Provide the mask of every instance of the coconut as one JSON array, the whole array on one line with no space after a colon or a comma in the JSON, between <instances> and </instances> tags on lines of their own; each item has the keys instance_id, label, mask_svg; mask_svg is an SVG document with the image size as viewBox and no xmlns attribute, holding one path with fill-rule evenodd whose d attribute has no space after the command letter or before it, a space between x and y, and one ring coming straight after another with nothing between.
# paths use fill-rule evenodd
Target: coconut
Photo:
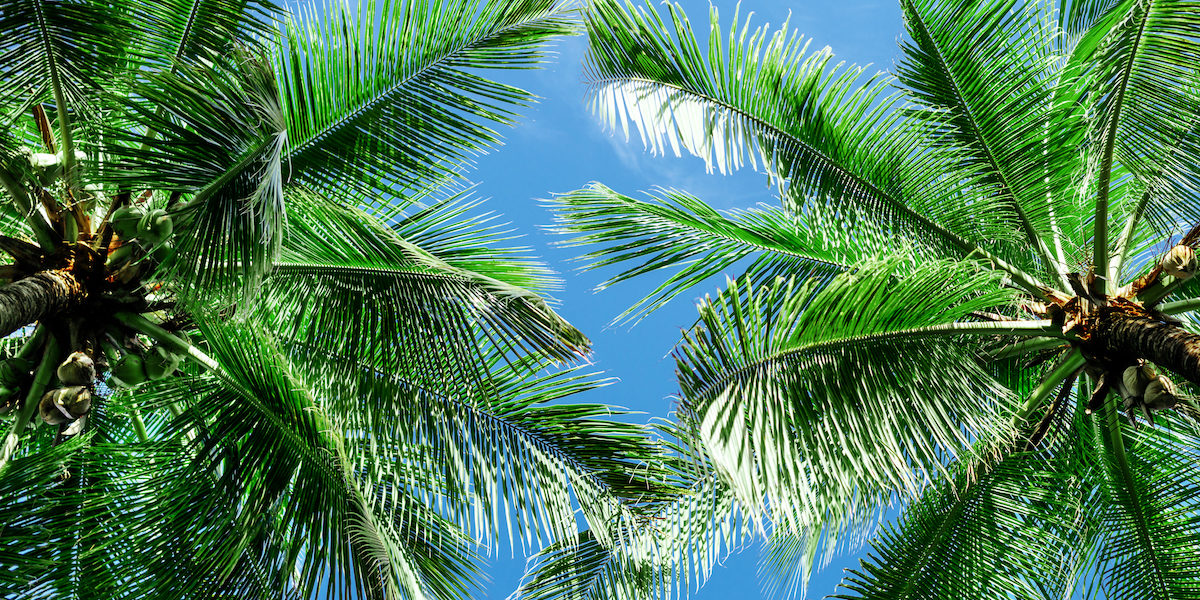
<instances>
[{"instance_id":1,"label":"coconut","mask_svg":"<svg viewBox=\"0 0 1200 600\"><path fill-rule=\"evenodd\" d=\"M1159 411L1174 408L1179 402L1174 384L1167 378L1163 376L1159 376L1149 383L1146 388L1144 399L1144 406L1151 411Z\"/></svg>"},{"instance_id":2,"label":"coconut","mask_svg":"<svg viewBox=\"0 0 1200 600\"><path fill-rule=\"evenodd\" d=\"M85 386L71 386L48 391L42 398L39 404L39 415L46 423L54 425L60 424L75 420L89 411L92 398L91 394Z\"/></svg>"},{"instance_id":3,"label":"coconut","mask_svg":"<svg viewBox=\"0 0 1200 600\"><path fill-rule=\"evenodd\" d=\"M64 385L73 386L83 386L90 385L95 378L95 366L93 360L86 354L82 352L74 352L57 368L57 376Z\"/></svg>"},{"instance_id":4,"label":"coconut","mask_svg":"<svg viewBox=\"0 0 1200 600\"><path fill-rule=\"evenodd\" d=\"M156 380L164 378L172 374L176 369L180 363L181 357L171 352L160 346L155 346L147 355L144 360L145 370L148 377L152 380Z\"/></svg>"},{"instance_id":5,"label":"coconut","mask_svg":"<svg viewBox=\"0 0 1200 600\"><path fill-rule=\"evenodd\" d=\"M114 210L110 218L110 224L114 232L123 239L127 240L136 238L140 231L140 222L145 215L145 211L139 207L133 206L125 206Z\"/></svg>"},{"instance_id":6,"label":"coconut","mask_svg":"<svg viewBox=\"0 0 1200 600\"><path fill-rule=\"evenodd\" d=\"M110 369L110 380L119 386L129 388L135 387L146 381L147 375L142 358L134 354L127 354L122 357L113 363Z\"/></svg>"},{"instance_id":7,"label":"coconut","mask_svg":"<svg viewBox=\"0 0 1200 600\"><path fill-rule=\"evenodd\" d=\"M1167 274L1180 279L1188 279L1195 273L1197 264L1195 252L1190 246L1182 245L1175 245L1162 260L1161 264L1163 269Z\"/></svg>"}]
</instances>

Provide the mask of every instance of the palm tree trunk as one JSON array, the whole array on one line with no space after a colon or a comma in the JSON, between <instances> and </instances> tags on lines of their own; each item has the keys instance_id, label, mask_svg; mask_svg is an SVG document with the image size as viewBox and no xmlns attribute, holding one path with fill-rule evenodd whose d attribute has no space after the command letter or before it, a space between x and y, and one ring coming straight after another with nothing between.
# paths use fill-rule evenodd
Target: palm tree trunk
<instances>
[{"instance_id":1,"label":"palm tree trunk","mask_svg":"<svg viewBox=\"0 0 1200 600\"><path fill-rule=\"evenodd\" d=\"M87 289L72 272L65 270L47 270L13 282L0 288L0 337L5 336L24 326L79 305L87 298Z\"/></svg>"},{"instance_id":2,"label":"palm tree trunk","mask_svg":"<svg viewBox=\"0 0 1200 600\"><path fill-rule=\"evenodd\" d=\"M1195 384L1200 385L1200 335L1189 332L1173 324L1148 316L1114 312L1099 320L1093 333L1099 345L1098 349L1106 357L1117 362L1131 362L1137 358L1143 358L1182 377Z\"/></svg>"}]
</instances>

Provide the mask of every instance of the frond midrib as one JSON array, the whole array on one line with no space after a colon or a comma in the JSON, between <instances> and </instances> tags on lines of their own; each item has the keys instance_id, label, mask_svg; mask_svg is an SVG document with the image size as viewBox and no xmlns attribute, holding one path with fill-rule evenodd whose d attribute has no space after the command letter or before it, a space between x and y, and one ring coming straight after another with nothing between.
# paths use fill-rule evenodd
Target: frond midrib
<instances>
[{"instance_id":1,"label":"frond midrib","mask_svg":"<svg viewBox=\"0 0 1200 600\"><path fill-rule=\"evenodd\" d=\"M493 30L487 35L452 48L409 75L398 80L348 113L330 123L301 143L294 149L284 154L286 159L294 159L313 149L323 140L336 132L345 128L352 122L370 112L375 110L411 82L419 79L465 51L479 47L505 33L521 27L551 19L556 14L551 12L533 19L517 22L507 26Z\"/></svg>"},{"instance_id":2,"label":"frond midrib","mask_svg":"<svg viewBox=\"0 0 1200 600\"><path fill-rule=\"evenodd\" d=\"M942 324L855 335L809 343L771 353L725 374L721 377L704 385L693 397L691 401L702 400L711 400L718 390L746 375L778 362L785 362L804 353L839 347L850 347L867 343L910 337L970 334L994 335L993 329L1003 329L1014 324L1004 322L990 323L951 322ZM1028 327L1027 334L1032 337L1054 337L1050 331L1039 330L1050 326L1050 320L1042 321L1022 321L1015 323Z\"/></svg>"},{"instance_id":3,"label":"frond midrib","mask_svg":"<svg viewBox=\"0 0 1200 600\"><path fill-rule=\"evenodd\" d=\"M655 214L655 218L667 221L687 230L707 234L725 241L752 248L760 251L783 255L806 260L845 270L851 268L851 265L812 256L801 251L793 250L779 246L770 246L742 239L715 228L707 228L702 225L707 222L698 218L686 222ZM636 209L636 200L628 200L618 194L615 199L625 206ZM726 215L721 216L735 223L740 229L749 229ZM754 235L761 237L758 233Z\"/></svg>"},{"instance_id":4,"label":"frond midrib","mask_svg":"<svg viewBox=\"0 0 1200 600\"><path fill-rule=\"evenodd\" d=\"M294 340L298 346L303 347L308 351L321 354L330 359L345 361L355 365L360 369L393 383L442 402L469 411L473 414L495 424L532 442L535 446L551 455L580 474L586 477L593 483L610 492L613 499L620 499L619 495L606 484L590 469L573 458L561 448L539 435L476 406L435 390L395 373L388 373L348 356L343 356L333 352L304 343L299 340Z\"/></svg>"}]
</instances>

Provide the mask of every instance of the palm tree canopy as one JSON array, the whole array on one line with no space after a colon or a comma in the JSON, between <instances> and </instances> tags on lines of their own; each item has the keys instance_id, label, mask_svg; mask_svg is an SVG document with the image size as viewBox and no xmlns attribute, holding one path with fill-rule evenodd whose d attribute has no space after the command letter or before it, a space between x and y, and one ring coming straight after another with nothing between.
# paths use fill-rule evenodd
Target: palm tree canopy
<instances>
[{"instance_id":1,"label":"palm tree canopy","mask_svg":"<svg viewBox=\"0 0 1200 600\"><path fill-rule=\"evenodd\" d=\"M1199 307L1195 251L1200 242L1200 198L1196 194L1200 5L1173 1L1052 2L900 0L907 29L893 73L874 73L835 63L786 26L770 32L737 15L723 22L712 8L707 36L697 36L680 6L596 0L585 10L591 109L616 131L635 131L651 151L694 154L721 173L748 166L768 174L779 204L720 212L688 192L661 188L636 199L597 183L554 199L567 244L585 246L588 265L611 273L606 285L660 274L645 297L621 317L640 318L721 273L731 274L715 295L705 297L675 350L681 395L678 424L667 436L677 441L676 496L642 510L647 526L622 532L627 543L608 549L586 537L547 551L521 591L529 598L671 595L703 582L726 552L758 534L770 538L764 569L776 575L777 589L797 591L818 563L875 533L868 556L835 593L842 598L1042 598L1046 597L1191 598L1199 593L1200 508L1194 461L1199 422L1200 344L1191 312ZM901 521L878 530L881 514L895 502L905 507Z\"/></svg>"},{"instance_id":2,"label":"palm tree canopy","mask_svg":"<svg viewBox=\"0 0 1200 600\"><path fill-rule=\"evenodd\" d=\"M315 2L288 14L269 0L2 0L0 4L0 157L0 249L13 259L0 269L0 396L0 584L9 598L467 598L478 592L480 558L502 545L539 549L577 539L580 521L599 529L632 518L633 507L671 497L669 473L657 471L666 450L618 410L578 398L608 382L569 363L589 352L590 341L550 307L556 281L545 266L503 243L506 234L477 213L462 180L471 158L491 149L534 95L491 78L499 70L537 68L552 38L578 33L577 17L559 0L407 0Z\"/></svg>"}]
</instances>

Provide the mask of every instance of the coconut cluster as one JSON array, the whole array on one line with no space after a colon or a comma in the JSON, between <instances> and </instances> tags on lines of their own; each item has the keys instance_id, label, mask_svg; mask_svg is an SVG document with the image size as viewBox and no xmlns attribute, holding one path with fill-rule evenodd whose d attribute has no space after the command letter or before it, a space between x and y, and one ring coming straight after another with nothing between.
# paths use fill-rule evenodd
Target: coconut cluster
<instances>
[{"instance_id":1,"label":"coconut cluster","mask_svg":"<svg viewBox=\"0 0 1200 600\"><path fill-rule=\"evenodd\" d=\"M59 386L45 393L39 404L39 415L47 424L60 425L75 422L90 411L92 400L92 389L96 376L95 363L85 352L77 351L71 354L58 367L56 373Z\"/></svg>"},{"instance_id":2,"label":"coconut cluster","mask_svg":"<svg viewBox=\"0 0 1200 600\"><path fill-rule=\"evenodd\" d=\"M1180 402L1177 389L1173 382L1164 375L1158 374L1152 365L1144 361L1140 361L1136 365L1126 368L1120 381L1118 387L1124 401L1124 410L1131 411L1136 408L1141 408L1149 421L1151 413L1175 408Z\"/></svg>"},{"instance_id":3,"label":"coconut cluster","mask_svg":"<svg viewBox=\"0 0 1200 600\"><path fill-rule=\"evenodd\" d=\"M141 255L148 254L157 262L164 263L169 259L174 249L172 235L174 231L173 217L165 210L160 208L148 210L141 206L134 205L118 208L110 217L110 225L113 231L124 243L110 252L107 261L108 268L114 271L135 260Z\"/></svg>"}]
</instances>

